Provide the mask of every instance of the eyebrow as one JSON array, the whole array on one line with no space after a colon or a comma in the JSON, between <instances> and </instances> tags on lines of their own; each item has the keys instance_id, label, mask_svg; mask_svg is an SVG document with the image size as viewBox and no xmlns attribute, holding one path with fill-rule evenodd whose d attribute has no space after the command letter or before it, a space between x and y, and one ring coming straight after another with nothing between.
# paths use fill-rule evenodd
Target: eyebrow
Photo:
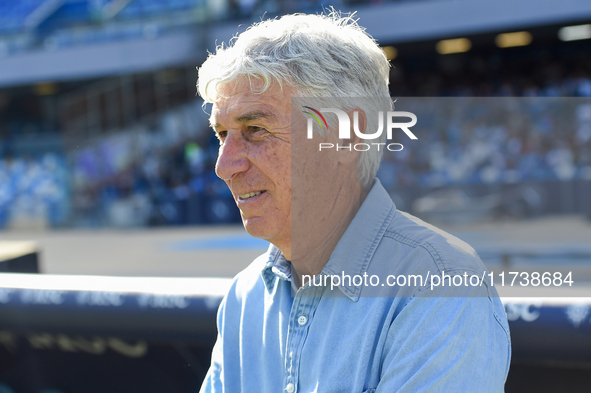
<instances>
[{"instance_id":1,"label":"eyebrow","mask_svg":"<svg viewBox=\"0 0 591 393\"><path fill-rule=\"evenodd\" d=\"M275 120L276 116L272 113L266 112L259 110L254 110L256 111L247 112L235 118L234 117L234 121L240 123L244 123L255 120L260 119L264 119ZM220 124L216 122L217 123L210 123L212 128L216 128L220 126Z\"/></svg>"}]
</instances>

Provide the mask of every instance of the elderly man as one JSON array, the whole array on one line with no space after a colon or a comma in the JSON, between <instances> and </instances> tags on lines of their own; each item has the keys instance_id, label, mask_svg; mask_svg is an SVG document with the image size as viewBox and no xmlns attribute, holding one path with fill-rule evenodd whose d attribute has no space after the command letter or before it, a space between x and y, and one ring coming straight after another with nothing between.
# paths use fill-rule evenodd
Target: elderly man
<instances>
[{"instance_id":1,"label":"elderly man","mask_svg":"<svg viewBox=\"0 0 591 393\"><path fill-rule=\"evenodd\" d=\"M210 121L221 143L216 171L232 191L248 233L271 242L270 249L236 277L218 312L218 338L201 392L502 392L509 366L511 342L503 306L486 280L475 285L433 287L425 280L403 289L383 285L388 277L429 274L452 277L481 276L485 269L471 246L397 209L375 176L384 149L351 149L351 145L361 140L357 131L348 141L339 140L335 127L336 117L319 108L338 104L351 120L351 128L368 134L377 127L368 107L389 101L388 89L389 64L382 51L354 20L334 15L292 15L254 25L238 37L231 47L217 49L199 69L198 89L202 97L213 104ZM318 150L319 143L341 144L341 149ZM309 140L310 114L315 113L314 136ZM382 285L369 286L367 276L382 280ZM346 277L365 277L364 283ZM372 97L357 100L351 97Z\"/></svg>"}]
</instances>

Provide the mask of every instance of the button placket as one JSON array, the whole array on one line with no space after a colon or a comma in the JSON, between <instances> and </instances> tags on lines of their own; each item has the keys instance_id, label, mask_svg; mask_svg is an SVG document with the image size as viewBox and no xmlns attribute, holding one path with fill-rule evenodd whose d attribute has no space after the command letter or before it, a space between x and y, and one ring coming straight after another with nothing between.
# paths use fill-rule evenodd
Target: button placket
<instances>
[{"instance_id":1,"label":"button placket","mask_svg":"<svg viewBox=\"0 0 591 393\"><path fill-rule=\"evenodd\" d=\"M306 338L307 329L305 329L311 309L315 303L314 298L315 292L310 292L308 288L300 288L295 297L292 306L288 331L288 362L289 366L286 370L285 389L288 393L293 393L297 391L298 370L300 361L301 349Z\"/></svg>"},{"instance_id":2,"label":"button placket","mask_svg":"<svg viewBox=\"0 0 591 393\"><path fill-rule=\"evenodd\" d=\"M288 343L286 365L289 365L286 370L285 379L285 391L289 393L297 392L298 388L297 384L301 357L302 349L306 340L308 329L307 325L317 306L320 301L322 292L322 288L312 287L303 287L296 293L291 310L287 341ZM294 390L290 392L287 390L290 385Z\"/></svg>"}]
</instances>

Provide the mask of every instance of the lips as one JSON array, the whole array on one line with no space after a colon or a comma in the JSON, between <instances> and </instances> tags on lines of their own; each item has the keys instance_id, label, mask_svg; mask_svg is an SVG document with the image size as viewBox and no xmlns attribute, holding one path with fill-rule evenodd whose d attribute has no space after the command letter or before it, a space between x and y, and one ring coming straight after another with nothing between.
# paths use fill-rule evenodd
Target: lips
<instances>
[{"instance_id":1,"label":"lips","mask_svg":"<svg viewBox=\"0 0 591 393\"><path fill-rule=\"evenodd\" d=\"M251 192L243 194L238 194L238 198L240 201L244 201L255 197L261 194L266 192L266 190L263 190L259 191Z\"/></svg>"}]
</instances>

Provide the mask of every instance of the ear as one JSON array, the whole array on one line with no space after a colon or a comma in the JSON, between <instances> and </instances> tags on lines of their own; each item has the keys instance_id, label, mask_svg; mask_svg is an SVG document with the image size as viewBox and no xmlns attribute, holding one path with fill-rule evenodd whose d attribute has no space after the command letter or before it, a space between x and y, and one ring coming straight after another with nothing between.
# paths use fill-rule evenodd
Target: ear
<instances>
[{"instance_id":1,"label":"ear","mask_svg":"<svg viewBox=\"0 0 591 393\"><path fill-rule=\"evenodd\" d=\"M355 163L361 151L355 149L357 144L364 142L364 140L359 137L355 131L355 127L362 133L366 133L367 119L364 111L359 108L354 108L346 112L350 121L350 139L340 139L338 140L340 147L338 157L340 163L346 164Z\"/></svg>"}]
</instances>

